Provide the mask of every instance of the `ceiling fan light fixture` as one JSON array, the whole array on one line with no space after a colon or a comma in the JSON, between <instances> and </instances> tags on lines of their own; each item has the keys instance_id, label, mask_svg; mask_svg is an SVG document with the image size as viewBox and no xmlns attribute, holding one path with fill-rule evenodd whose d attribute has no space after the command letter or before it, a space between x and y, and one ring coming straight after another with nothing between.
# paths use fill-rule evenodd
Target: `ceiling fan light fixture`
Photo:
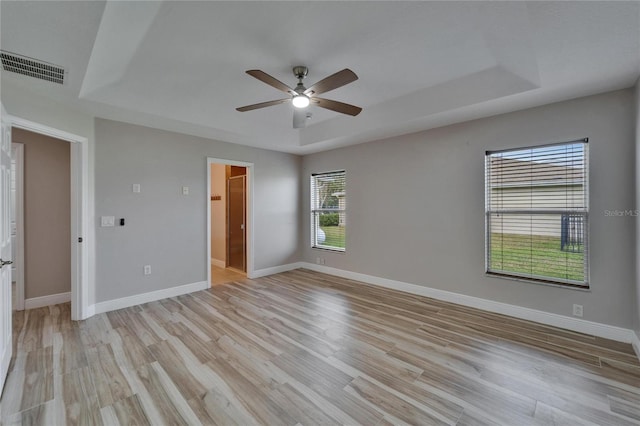
<instances>
[{"instance_id":1,"label":"ceiling fan light fixture","mask_svg":"<svg viewBox=\"0 0 640 426\"><path fill-rule=\"evenodd\" d=\"M290 102L295 108L294 113L293 128L300 128L304 127L305 108L309 106L313 99L314 106L352 116L357 116L363 108L341 102L317 97L317 95L339 88L359 79L354 72L347 68L333 74L306 88L302 81L309 71L305 66L296 66L293 70L294 74L299 81L294 89L261 70L255 69L245 71L249 75L278 90L289 94L286 98L254 104L236 108L240 113Z\"/></svg>"},{"instance_id":2,"label":"ceiling fan light fixture","mask_svg":"<svg viewBox=\"0 0 640 426\"><path fill-rule=\"evenodd\" d=\"M297 108L304 108L308 106L310 102L309 98L305 95L301 94L294 97L293 96L292 102L293 106Z\"/></svg>"}]
</instances>

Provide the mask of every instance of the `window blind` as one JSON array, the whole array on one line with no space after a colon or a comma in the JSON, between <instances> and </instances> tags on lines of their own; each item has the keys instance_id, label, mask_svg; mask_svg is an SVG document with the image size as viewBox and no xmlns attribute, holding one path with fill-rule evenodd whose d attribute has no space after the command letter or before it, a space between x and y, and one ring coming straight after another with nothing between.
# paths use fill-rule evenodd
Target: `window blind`
<instances>
[{"instance_id":1,"label":"window blind","mask_svg":"<svg viewBox=\"0 0 640 426\"><path fill-rule=\"evenodd\" d=\"M485 170L486 269L488 273L576 287L588 287L588 145L586 139L566 143L499 151L487 151L485 159Z\"/></svg>"},{"instance_id":2,"label":"window blind","mask_svg":"<svg viewBox=\"0 0 640 426\"><path fill-rule=\"evenodd\" d=\"M311 231L312 247L342 251L345 251L346 211L346 174L344 170L312 174L311 179Z\"/></svg>"}]
</instances>

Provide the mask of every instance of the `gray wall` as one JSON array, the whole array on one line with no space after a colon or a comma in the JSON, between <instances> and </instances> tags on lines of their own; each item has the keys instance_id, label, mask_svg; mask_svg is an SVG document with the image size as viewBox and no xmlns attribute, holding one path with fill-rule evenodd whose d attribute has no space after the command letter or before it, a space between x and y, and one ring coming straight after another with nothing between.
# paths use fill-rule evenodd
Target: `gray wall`
<instances>
[{"instance_id":1,"label":"gray wall","mask_svg":"<svg viewBox=\"0 0 640 426\"><path fill-rule=\"evenodd\" d=\"M24 250L25 299L71 292L71 204L70 181L70 143L65 141L20 129L13 128L12 133L12 142L24 144Z\"/></svg>"},{"instance_id":2,"label":"gray wall","mask_svg":"<svg viewBox=\"0 0 640 426\"><path fill-rule=\"evenodd\" d=\"M635 86L635 137L636 141L635 148L635 155L636 177L635 183L636 209L640 212L640 77ZM639 340L640 338L640 216L636 218L636 297L634 329Z\"/></svg>"},{"instance_id":3,"label":"gray wall","mask_svg":"<svg viewBox=\"0 0 640 426\"><path fill-rule=\"evenodd\" d=\"M303 157L304 172L299 179L300 158L99 119L102 161L94 167L94 119L80 111L75 111L25 89L2 84L2 102L11 114L89 138L89 209L94 210L94 173L100 176L96 214L91 214L86 244L94 244L93 231L101 233L96 250L100 273L93 280L93 259L90 263L89 304L206 279L206 193L206 156L254 162L256 175L255 269L259 269L301 260L295 252L298 247L304 260L314 263L317 256L324 256L330 266L568 315L574 302L584 304L585 319L640 330L640 313L633 301L640 297L640 268L635 278L633 250L640 254L640 225L637 243L633 233L633 218L605 217L602 210L640 208L640 169L634 178L634 157L640 165L640 119L631 90L575 100L396 138ZM485 277L483 241L483 150L573 139L586 136L591 139L591 293L574 291ZM347 252L343 255L309 249L309 182L310 172L347 169L350 220L347 237ZM175 213L185 213L192 220L174 244L161 230L176 224ZM105 230L93 225L95 216L112 215L129 219L125 228ZM130 183L142 183L143 197L150 197L160 181L169 182L146 201L132 198ZM174 282L160 274L170 260L180 278ZM174 180L152 166L168 164L167 155L178 160L170 166ZM175 193L183 184L191 186L190 198L175 197ZM153 264L153 275L144 278L141 265ZM195 260L186 260L182 250L197 254ZM378 225L396 217L392 227ZM135 216L140 207L145 223ZM128 257L118 254L118 250L130 252ZM196 193L204 194L201 202L196 200ZM141 228L131 226L137 219Z\"/></svg>"},{"instance_id":4,"label":"gray wall","mask_svg":"<svg viewBox=\"0 0 640 426\"><path fill-rule=\"evenodd\" d=\"M209 263L207 256L207 157L254 163L254 185L252 197L254 209L254 222L253 235L256 270L298 261L299 206L300 202L299 179L301 160L298 156L236 145L124 123L100 119L95 119L96 152L95 156L96 242L96 302L100 302L206 280ZM106 215L127 219L125 227L99 228L99 217ZM146 263L152 266L152 275L143 276L143 267ZM135 183L141 184L141 193L133 194L131 186ZM190 195L182 195L182 186L189 186Z\"/></svg>"},{"instance_id":5,"label":"gray wall","mask_svg":"<svg viewBox=\"0 0 640 426\"><path fill-rule=\"evenodd\" d=\"M569 316L574 303L584 305L584 319L627 328L632 328L635 306L635 241L633 217L606 217L603 210L634 209L634 143L635 137L633 91L625 90L535 108L432 130L311 155L303 157L302 181L304 185L302 246L303 260L314 263L317 256L325 257L327 266L411 283ZM583 138L590 138L590 194L591 290L586 292L490 277L484 274L484 151ZM344 254L310 249L308 182L310 173L346 169L348 199L346 249Z\"/></svg>"}]
</instances>

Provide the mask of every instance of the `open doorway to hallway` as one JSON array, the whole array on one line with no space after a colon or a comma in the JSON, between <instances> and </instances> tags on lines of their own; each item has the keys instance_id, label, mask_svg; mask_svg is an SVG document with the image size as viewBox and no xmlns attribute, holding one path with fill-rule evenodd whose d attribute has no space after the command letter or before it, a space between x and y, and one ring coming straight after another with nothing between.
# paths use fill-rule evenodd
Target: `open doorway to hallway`
<instances>
[{"instance_id":1,"label":"open doorway to hallway","mask_svg":"<svg viewBox=\"0 0 640 426\"><path fill-rule=\"evenodd\" d=\"M14 266L13 276L15 284L14 301L16 311L67 302L71 300L72 265L71 174L71 145L68 141L23 129L13 127L12 131L11 198L11 231Z\"/></svg>"},{"instance_id":2,"label":"open doorway to hallway","mask_svg":"<svg viewBox=\"0 0 640 426\"><path fill-rule=\"evenodd\" d=\"M88 227L89 219L92 215L93 209L89 202L89 141L87 137L74 134L15 116L8 115L3 107L2 111L3 125L7 132L2 138L10 141L14 129L19 129L63 141L68 144L70 151L70 184L70 243L71 291L46 295L42 297L31 297L28 306L25 299L25 309L66 302L71 298L71 320L78 320L85 319L92 314L89 309L89 294L90 288L89 277L93 276L94 269L92 265L95 258L94 246L90 244L82 244L85 239L93 240L94 231ZM51 214L46 223L52 227L57 225ZM16 235L20 235L19 224ZM16 217L20 215L17 206ZM25 210L28 208L25 201Z\"/></svg>"},{"instance_id":3,"label":"open doorway to hallway","mask_svg":"<svg viewBox=\"0 0 640 426\"><path fill-rule=\"evenodd\" d=\"M220 162L209 163L210 189L210 231L209 235L211 259L211 277L210 282L212 286L227 282L245 278L247 270L247 253L248 229L247 222L248 190L248 167Z\"/></svg>"}]
</instances>

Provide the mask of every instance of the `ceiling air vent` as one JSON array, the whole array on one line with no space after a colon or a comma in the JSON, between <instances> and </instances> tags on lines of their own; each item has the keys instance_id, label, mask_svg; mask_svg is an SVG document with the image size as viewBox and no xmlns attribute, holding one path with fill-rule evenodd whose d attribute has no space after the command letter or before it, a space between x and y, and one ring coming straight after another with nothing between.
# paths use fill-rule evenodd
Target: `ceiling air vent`
<instances>
[{"instance_id":1,"label":"ceiling air vent","mask_svg":"<svg viewBox=\"0 0 640 426\"><path fill-rule=\"evenodd\" d=\"M3 70L12 72L59 84L64 84L64 68L53 64L5 51L0 51L0 56L2 64Z\"/></svg>"}]
</instances>

